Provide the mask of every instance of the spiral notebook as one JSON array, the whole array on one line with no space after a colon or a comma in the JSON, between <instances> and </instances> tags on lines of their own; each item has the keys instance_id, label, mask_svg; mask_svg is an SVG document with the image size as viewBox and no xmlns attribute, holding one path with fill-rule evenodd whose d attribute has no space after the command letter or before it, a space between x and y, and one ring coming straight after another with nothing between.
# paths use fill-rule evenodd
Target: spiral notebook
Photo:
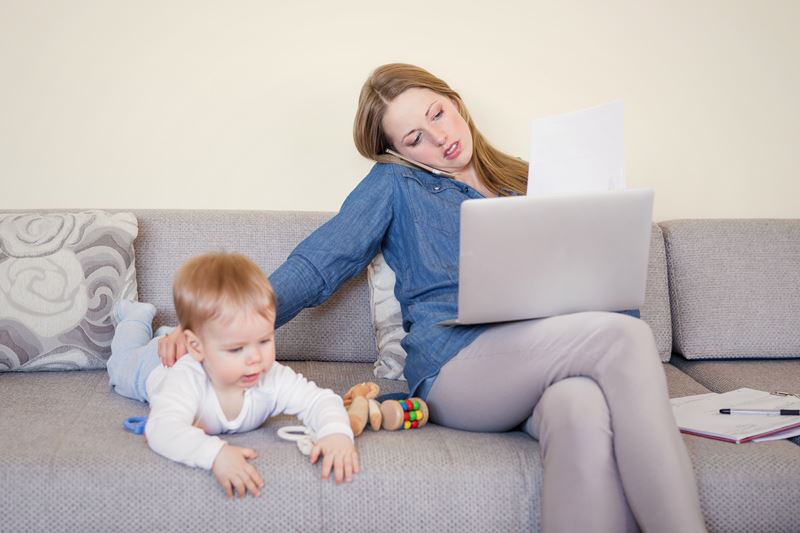
<instances>
[{"instance_id":1,"label":"spiral notebook","mask_svg":"<svg viewBox=\"0 0 800 533\"><path fill-rule=\"evenodd\" d=\"M800 434L800 416L732 415L720 414L720 409L734 408L743 409L800 409L800 398L792 396L780 396L767 392L746 388L742 388L725 393L710 393L671 399L674 417L679 428L683 433L734 443L757 442L789 438Z\"/></svg>"}]
</instances>

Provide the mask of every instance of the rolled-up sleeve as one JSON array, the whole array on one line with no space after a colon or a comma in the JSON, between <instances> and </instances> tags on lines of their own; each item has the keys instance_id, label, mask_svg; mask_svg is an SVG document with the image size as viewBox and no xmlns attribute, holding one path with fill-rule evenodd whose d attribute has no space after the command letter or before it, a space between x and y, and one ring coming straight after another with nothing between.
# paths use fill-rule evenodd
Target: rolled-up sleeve
<instances>
[{"instance_id":1,"label":"rolled-up sleeve","mask_svg":"<svg viewBox=\"0 0 800 533\"><path fill-rule=\"evenodd\" d=\"M346 281L363 270L379 249L393 216L394 181L391 168L386 165L377 164L350 194L342 205L340 212L316 230L298 245L283 264L270 275L270 281L277 296L278 308L276 326L280 326L289 321L303 309L322 304Z\"/></svg>"}]
</instances>

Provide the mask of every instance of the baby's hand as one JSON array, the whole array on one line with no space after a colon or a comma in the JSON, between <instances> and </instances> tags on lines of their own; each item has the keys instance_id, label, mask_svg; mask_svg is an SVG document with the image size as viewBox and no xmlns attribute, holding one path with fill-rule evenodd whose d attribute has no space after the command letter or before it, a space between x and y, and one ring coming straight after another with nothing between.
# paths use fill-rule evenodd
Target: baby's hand
<instances>
[{"instance_id":1,"label":"baby's hand","mask_svg":"<svg viewBox=\"0 0 800 533\"><path fill-rule=\"evenodd\" d=\"M188 352L188 348L186 342L184 333L182 327L178 326L169 334L159 339L158 344L158 354L162 364L166 367L171 367L179 359Z\"/></svg>"},{"instance_id":2,"label":"baby's hand","mask_svg":"<svg viewBox=\"0 0 800 533\"><path fill-rule=\"evenodd\" d=\"M320 439L314 446L310 454L310 462L315 465L321 453L324 457L322 467L322 479L327 480L332 468L337 485L344 479L348 482L352 481L352 475L360 471L358 456L353 443L349 437L344 434L339 433L329 435Z\"/></svg>"},{"instance_id":3,"label":"baby's hand","mask_svg":"<svg viewBox=\"0 0 800 533\"><path fill-rule=\"evenodd\" d=\"M244 497L248 490L254 496L259 496L264 483L257 471L248 461L257 457L256 452L251 449L225 444L217 455L212 466L212 470L217 480L223 487L228 497L234 497L234 489L240 497Z\"/></svg>"}]
</instances>

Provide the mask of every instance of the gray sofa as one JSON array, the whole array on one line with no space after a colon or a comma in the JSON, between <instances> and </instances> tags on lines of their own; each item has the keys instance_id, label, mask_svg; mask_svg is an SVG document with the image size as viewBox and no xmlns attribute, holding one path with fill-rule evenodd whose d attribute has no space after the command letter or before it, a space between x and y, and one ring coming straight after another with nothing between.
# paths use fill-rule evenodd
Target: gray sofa
<instances>
[{"instance_id":1,"label":"gray sofa","mask_svg":"<svg viewBox=\"0 0 800 533\"><path fill-rule=\"evenodd\" d=\"M0 531L377 531L471 531L486 532L539 531L542 469L538 443L521 432L490 434L462 432L431 425L420 430L401 432L365 432L357 441L363 468L352 484L337 486L319 480L319 467L310 465L293 444L278 439L276 429L296 421L287 417L274 418L258 431L229 437L229 442L255 448L260 454L255 463L267 484L260 498L228 500L210 473L173 463L151 452L143 439L121 429L123 418L147 414L146 406L111 393L105 371L11 372L0 375ZM641 317L653 328L672 397L743 387L800 392L800 358L800 326L800 221L671 221L653 226L647 298ZM138 211L139 235L135 243L139 298L159 307L158 324L174 324L170 285L175 268L189 256L214 248L249 253L268 273L275 269L299 240L328 218L330 213L189 211ZM698 480L701 502L710 532L800 532L800 439L737 445L685 435ZM342 393L352 384L373 379L387 392L405 390L405 382L374 379L372 371L376 355L366 276L362 273L343 287L323 307L307 310L278 332L278 358L321 385Z\"/></svg>"}]
</instances>

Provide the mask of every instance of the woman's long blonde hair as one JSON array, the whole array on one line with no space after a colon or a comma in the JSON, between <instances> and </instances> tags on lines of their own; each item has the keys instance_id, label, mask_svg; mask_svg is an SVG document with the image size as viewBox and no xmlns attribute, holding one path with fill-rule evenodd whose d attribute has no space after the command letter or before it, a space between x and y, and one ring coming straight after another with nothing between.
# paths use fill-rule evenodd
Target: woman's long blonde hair
<instances>
[{"instance_id":1,"label":"woman's long blonde hair","mask_svg":"<svg viewBox=\"0 0 800 533\"><path fill-rule=\"evenodd\" d=\"M379 162L400 162L396 157L386 154L386 150L393 147L382 127L382 121L388 104L404 91L412 87L429 89L443 96L451 98L456 104L460 113L467 123L472 134L473 148L472 162L478 177L493 193L501 196L508 195L508 190L520 194L525 194L527 186L528 162L510 156L493 147L478 130L459 95L443 81L422 68L407 64L394 63L381 66L374 70L363 86L360 94L353 132L356 147L363 156Z\"/></svg>"}]
</instances>

